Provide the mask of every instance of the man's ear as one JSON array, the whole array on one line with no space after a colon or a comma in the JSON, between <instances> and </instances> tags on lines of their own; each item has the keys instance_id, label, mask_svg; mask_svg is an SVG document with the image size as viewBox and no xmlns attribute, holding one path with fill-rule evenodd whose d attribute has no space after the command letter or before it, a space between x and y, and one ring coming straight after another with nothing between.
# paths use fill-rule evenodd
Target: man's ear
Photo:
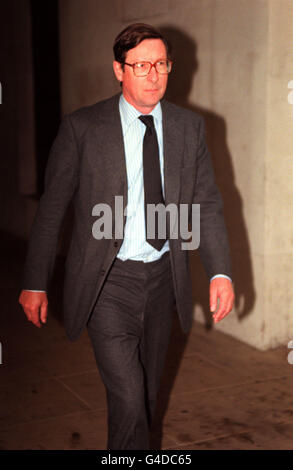
<instances>
[{"instance_id":1,"label":"man's ear","mask_svg":"<svg viewBox=\"0 0 293 470\"><path fill-rule=\"evenodd\" d=\"M116 61L113 61L113 69L116 77L119 82L122 82L123 80L123 75L122 64Z\"/></svg>"}]
</instances>

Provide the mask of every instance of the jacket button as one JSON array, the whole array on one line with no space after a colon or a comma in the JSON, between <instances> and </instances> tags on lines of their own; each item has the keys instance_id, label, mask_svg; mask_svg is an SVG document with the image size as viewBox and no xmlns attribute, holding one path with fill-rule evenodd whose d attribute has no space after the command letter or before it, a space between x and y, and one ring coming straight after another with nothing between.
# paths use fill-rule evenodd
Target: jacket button
<instances>
[{"instance_id":1,"label":"jacket button","mask_svg":"<svg viewBox=\"0 0 293 470\"><path fill-rule=\"evenodd\" d=\"M117 247L118 246L118 242L116 240L114 243L114 247Z\"/></svg>"}]
</instances>

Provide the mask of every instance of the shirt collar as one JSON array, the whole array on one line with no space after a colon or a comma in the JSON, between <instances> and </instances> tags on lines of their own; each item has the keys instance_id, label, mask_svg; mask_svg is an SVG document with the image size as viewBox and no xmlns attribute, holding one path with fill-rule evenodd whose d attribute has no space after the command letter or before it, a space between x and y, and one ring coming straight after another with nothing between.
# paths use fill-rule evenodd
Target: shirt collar
<instances>
[{"instance_id":1,"label":"shirt collar","mask_svg":"<svg viewBox=\"0 0 293 470\"><path fill-rule=\"evenodd\" d=\"M120 97L119 105L120 109L124 122L127 127L131 125L142 113L139 111L133 106L124 98L123 93L122 93ZM162 113L161 104L162 103L158 102L154 109L148 114L153 116L155 121L158 123L162 121Z\"/></svg>"}]
</instances>

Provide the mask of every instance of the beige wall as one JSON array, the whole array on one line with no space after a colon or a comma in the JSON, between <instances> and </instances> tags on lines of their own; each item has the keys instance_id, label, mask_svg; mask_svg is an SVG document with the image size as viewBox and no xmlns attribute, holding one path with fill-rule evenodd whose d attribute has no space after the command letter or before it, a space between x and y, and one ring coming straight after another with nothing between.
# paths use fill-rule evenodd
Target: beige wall
<instances>
[{"instance_id":1,"label":"beige wall","mask_svg":"<svg viewBox=\"0 0 293 470\"><path fill-rule=\"evenodd\" d=\"M291 0L166 0L141 2L130 0L60 0L61 83L63 112L68 112L111 95L119 90L111 69L113 39L122 28L135 21L147 22L159 27L167 34L174 44L175 64L169 84L168 99L199 112L205 117L209 147L212 153L217 181L222 193L232 252L235 288L237 299L235 310L215 327L263 350L293 340L292 297L291 293L293 237L292 233L293 167L291 163L293 141L291 133L293 105L288 104L288 82L293 79L292 68L292 40L293 6ZM198 321L211 322L208 310L208 284L195 253L192 257L192 271L194 288L195 316Z\"/></svg>"},{"instance_id":2,"label":"beige wall","mask_svg":"<svg viewBox=\"0 0 293 470\"><path fill-rule=\"evenodd\" d=\"M267 91L267 104L266 109L267 125L266 129L265 208L265 282L264 325L264 339L265 344L275 345L293 338L293 300L292 296L293 262L293 167L292 161L293 153L292 127L293 123L293 104L289 104L288 97L289 93L288 84L293 78L293 34L292 30L293 18L293 3L289 1L275 1L271 0L269 5L268 76L266 87Z\"/></svg>"}]
</instances>

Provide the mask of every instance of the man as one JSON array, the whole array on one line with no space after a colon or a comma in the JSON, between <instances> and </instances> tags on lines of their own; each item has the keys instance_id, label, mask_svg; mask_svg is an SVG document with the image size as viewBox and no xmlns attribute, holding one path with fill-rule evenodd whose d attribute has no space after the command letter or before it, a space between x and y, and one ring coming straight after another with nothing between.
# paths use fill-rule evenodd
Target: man
<instances>
[{"instance_id":1,"label":"man","mask_svg":"<svg viewBox=\"0 0 293 470\"><path fill-rule=\"evenodd\" d=\"M54 264L59 229L69 201L74 199L75 219L70 247L66 262L66 273L64 291L64 318L67 335L72 340L76 340L86 325L92 343L98 367L107 391L108 411L108 449L149 449L149 427L154 414L157 394L167 348L175 302L183 331L188 332L192 324L192 301L188 254L182 247L180 236L163 240L157 234L155 239L147 239L146 204L189 204L200 204L200 254L210 281L210 308L214 313L214 322L220 321L231 311L234 298L229 261L229 249L222 211L221 199L214 181L210 157L205 144L203 120L197 115L163 100L169 73L172 65L168 42L156 29L143 23L129 26L118 35L114 44L114 72L122 87L122 93L106 100L78 110L64 117L50 154L46 170L45 187L32 228L20 301L29 320L39 327L47 320L47 288ZM114 212L117 196L123 197L123 235L119 236L122 227L115 220L111 238L101 238L94 228L95 215L100 215L96 204L105 204ZM171 234L169 221L166 234ZM110 215L110 222L114 221L114 216Z\"/></svg>"}]
</instances>

